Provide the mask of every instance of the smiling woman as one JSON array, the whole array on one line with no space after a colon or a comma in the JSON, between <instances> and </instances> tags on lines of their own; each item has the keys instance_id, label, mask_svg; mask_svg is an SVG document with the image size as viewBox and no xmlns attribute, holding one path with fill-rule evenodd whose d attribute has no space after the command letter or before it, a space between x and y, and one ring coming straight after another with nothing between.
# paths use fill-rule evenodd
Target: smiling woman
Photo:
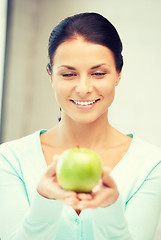
<instances>
[{"instance_id":1,"label":"smiling woman","mask_svg":"<svg viewBox=\"0 0 161 240\"><path fill-rule=\"evenodd\" d=\"M161 209L161 149L149 144L133 134L123 134L109 124L109 109L115 97L115 89L120 82L123 63L121 40L114 26L104 17L96 13L82 13L64 19L51 33L49 40L49 56L50 62L47 67L53 89L58 103L62 110L61 122L49 130L42 130L18 140L3 144L0 148L0 174L1 178L0 185L0 205L2 209L0 216L0 225L2 240L42 240L47 239L54 240L67 239L74 240L78 239L103 240L107 239L130 240L152 240L154 235ZM102 168L102 174L97 185L89 192L79 193L75 191L67 191L59 185L56 172L57 163L60 159L59 155L68 149L77 147L93 150L100 156ZM83 157L82 162L86 160Z\"/></svg>"}]
</instances>

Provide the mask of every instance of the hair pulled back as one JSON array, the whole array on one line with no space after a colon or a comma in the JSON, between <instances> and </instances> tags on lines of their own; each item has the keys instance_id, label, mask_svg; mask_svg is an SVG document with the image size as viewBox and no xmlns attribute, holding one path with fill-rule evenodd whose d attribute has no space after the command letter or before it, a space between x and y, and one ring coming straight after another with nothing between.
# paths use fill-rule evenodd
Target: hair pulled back
<instances>
[{"instance_id":1,"label":"hair pulled back","mask_svg":"<svg viewBox=\"0 0 161 240\"><path fill-rule=\"evenodd\" d=\"M52 73L52 69L54 56L56 50L60 44L68 40L77 38L78 36L83 37L85 41L102 45L110 49L113 53L115 61L116 69L119 73L121 71L123 64L123 58L121 53L122 51L122 43L116 29L115 28L106 18L101 15L97 13L82 13L74 15L75 16L68 17L61 21L53 30L50 35L49 40L48 54L49 56L50 62L48 65L49 70L51 74Z\"/></svg>"}]
</instances>

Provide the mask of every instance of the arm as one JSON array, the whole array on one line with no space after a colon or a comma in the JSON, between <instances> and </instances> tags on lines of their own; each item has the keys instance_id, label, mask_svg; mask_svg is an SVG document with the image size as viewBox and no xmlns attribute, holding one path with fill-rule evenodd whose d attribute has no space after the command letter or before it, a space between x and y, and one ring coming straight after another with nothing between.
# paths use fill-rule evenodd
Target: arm
<instances>
[{"instance_id":1,"label":"arm","mask_svg":"<svg viewBox=\"0 0 161 240\"><path fill-rule=\"evenodd\" d=\"M154 238L154 236L159 219L160 214L161 210L161 162L156 166L155 166L145 180L140 188L132 197L127 204L125 212L129 224L129 228L131 232L134 239L143 240L150 240Z\"/></svg>"},{"instance_id":2,"label":"arm","mask_svg":"<svg viewBox=\"0 0 161 240\"><path fill-rule=\"evenodd\" d=\"M94 226L93 227L96 239L106 239L102 237L105 236L109 239L140 240L153 240L159 218L160 213L161 209L161 163L159 163L150 173L137 191L133 195L126 204L126 206L123 206L120 195L115 203L108 207L104 208L98 208L93 210L93 220Z\"/></svg>"},{"instance_id":3,"label":"arm","mask_svg":"<svg viewBox=\"0 0 161 240\"><path fill-rule=\"evenodd\" d=\"M43 197L35 191L34 197L31 206L28 198L23 177L18 172L16 164L14 158L12 165L8 160L5 154L0 153L0 158L0 235L1 239L6 240L34 240L55 239L55 237L59 223L60 215L62 208L62 202L58 200L54 200ZM11 155L10 159L14 157Z\"/></svg>"}]
</instances>

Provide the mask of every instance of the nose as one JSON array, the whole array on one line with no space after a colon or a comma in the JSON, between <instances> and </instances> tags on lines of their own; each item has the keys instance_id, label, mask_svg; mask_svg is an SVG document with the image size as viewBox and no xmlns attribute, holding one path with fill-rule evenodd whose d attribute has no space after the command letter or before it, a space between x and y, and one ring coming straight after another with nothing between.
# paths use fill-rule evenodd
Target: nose
<instances>
[{"instance_id":1,"label":"nose","mask_svg":"<svg viewBox=\"0 0 161 240\"><path fill-rule=\"evenodd\" d=\"M90 80L90 79L87 78L89 77L83 77L79 79L76 86L75 91L82 97L83 97L92 92L93 88L92 84Z\"/></svg>"}]
</instances>

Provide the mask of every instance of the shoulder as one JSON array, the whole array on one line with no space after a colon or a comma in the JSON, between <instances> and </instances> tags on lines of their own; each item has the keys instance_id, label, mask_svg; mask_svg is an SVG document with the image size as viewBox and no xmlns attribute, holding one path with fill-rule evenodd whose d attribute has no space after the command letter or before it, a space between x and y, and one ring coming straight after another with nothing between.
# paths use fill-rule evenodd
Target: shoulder
<instances>
[{"instance_id":1,"label":"shoulder","mask_svg":"<svg viewBox=\"0 0 161 240\"><path fill-rule=\"evenodd\" d=\"M156 146L155 145L148 142L135 135L133 135L133 139L129 149L127 153L123 159L118 165L118 166L113 173L113 175L115 178L119 188L122 193L123 197L126 201L132 197L138 190L148 182L148 187L147 191L151 191L150 188L150 183L155 185L156 184L160 186L161 182L161 148Z\"/></svg>"},{"instance_id":2,"label":"shoulder","mask_svg":"<svg viewBox=\"0 0 161 240\"><path fill-rule=\"evenodd\" d=\"M14 172L21 174L21 168L22 162L27 161L29 160L31 156L36 156L37 148L39 142L38 142L40 138L39 138L41 130L37 131L36 132L22 138L7 142L0 145L0 168L6 169L6 171L10 171L10 172L14 170Z\"/></svg>"},{"instance_id":3,"label":"shoulder","mask_svg":"<svg viewBox=\"0 0 161 240\"><path fill-rule=\"evenodd\" d=\"M114 175L116 172L119 177L117 177L119 181L120 174L121 175L122 175L122 171L124 171L124 177L128 179L129 185L131 181L131 185L138 182L139 186L151 173L156 173L155 169L160 169L161 167L161 148L158 147L146 141L135 135L133 135L133 139L130 146L128 151L124 157L119 163L118 166L115 168ZM159 175L161 176L161 169ZM126 173L125 171L126 168Z\"/></svg>"},{"instance_id":4,"label":"shoulder","mask_svg":"<svg viewBox=\"0 0 161 240\"><path fill-rule=\"evenodd\" d=\"M134 138L131 147L131 151L130 151L128 160L129 160L128 166L129 168L129 173L130 173L132 177L133 175L136 182L137 183L138 182L142 183L143 182L151 176L154 178L158 177L161 178L161 148L144 140L139 137L134 135Z\"/></svg>"},{"instance_id":5,"label":"shoulder","mask_svg":"<svg viewBox=\"0 0 161 240\"><path fill-rule=\"evenodd\" d=\"M133 146L132 147L134 156L143 161L140 162L152 163L150 164L156 164L161 161L161 148L144 140L139 137L135 135L134 134L133 144L132 142Z\"/></svg>"},{"instance_id":6,"label":"shoulder","mask_svg":"<svg viewBox=\"0 0 161 240\"><path fill-rule=\"evenodd\" d=\"M38 131L36 132L31 134L23 137L19 139L18 139L3 143L0 146L0 153L6 155L10 153L17 154L25 154L34 147L33 145L40 134L40 131Z\"/></svg>"}]
</instances>

